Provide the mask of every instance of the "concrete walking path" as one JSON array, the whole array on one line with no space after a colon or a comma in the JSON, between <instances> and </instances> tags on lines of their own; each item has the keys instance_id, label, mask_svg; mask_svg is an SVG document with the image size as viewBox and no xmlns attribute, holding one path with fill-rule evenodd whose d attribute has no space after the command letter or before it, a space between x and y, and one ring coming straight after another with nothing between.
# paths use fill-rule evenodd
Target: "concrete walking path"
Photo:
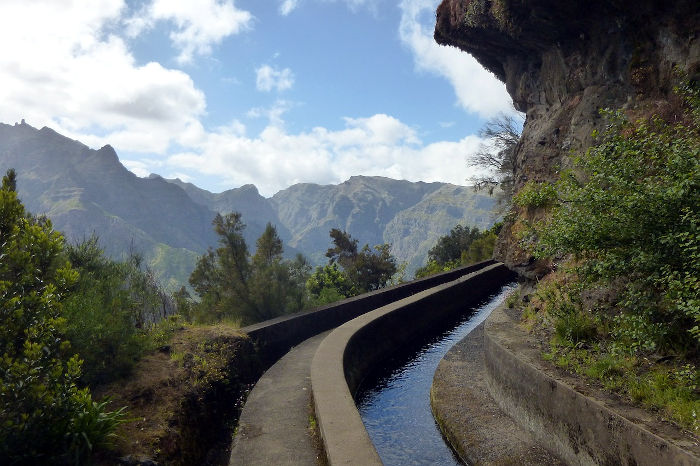
<instances>
[{"instance_id":1,"label":"concrete walking path","mask_svg":"<svg viewBox=\"0 0 700 466\"><path fill-rule=\"evenodd\" d=\"M306 465L313 466L323 463L324 459L322 451L317 444L310 424L311 406L311 393L310 370L311 362L318 346L329 332L324 332L305 341L295 347L263 374L249 395L241 414L233 444L229 465Z\"/></svg>"},{"instance_id":2,"label":"concrete walking path","mask_svg":"<svg viewBox=\"0 0 700 466\"><path fill-rule=\"evenodd\" d=\"M462 458L467 460L469 464L486 465L565 465L562 461L539 445L530 434L522 429L498 407L487 391L485 376L483 334L484 323L482 323L448 352L440 363L435 373L431 393L431 403L434 415L443 432Z\"/></svg>"}]
</instances>

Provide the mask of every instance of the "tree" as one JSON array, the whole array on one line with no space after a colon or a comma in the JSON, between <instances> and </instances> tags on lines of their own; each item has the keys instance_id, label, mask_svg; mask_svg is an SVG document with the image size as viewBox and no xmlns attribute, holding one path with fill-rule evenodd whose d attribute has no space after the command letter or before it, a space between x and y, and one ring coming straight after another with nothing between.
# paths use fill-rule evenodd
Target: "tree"
<instances>
[{"instance_id":1,"label":"tree","mask_svg":"<svg viewBox=\"0 0 700 466\"><path fill-rule=\"evenodd\" d=\"M267 265L268 266L277 261L281 260L283 251L283 244L277 233L276 229L272 224L268 222L264 231L256 243L256 252L253 259L254 264L257 264L263 266Z\"/></svg>"},{"instance_id":2,"label":"tree","mask_svg":"<svg viewBox=\"0 0 700 466\"><path fill-rule=\"evenodd\" d=\"M347 270L350 280L360 292L367 292L376 290L385 287L397 270L396 261L390 251L390 244L386 244L377 245L371 248L366 244L357 255L351 267Z\"/></svg>"},{"instance_id":3,"label":"tree","mask_svg":"<svg viewBox=\"0 0 700 466\"><path fill-rule=\"evenodd\" d=\"M235 212L222 216L218 214L213 221L214 228L219 237L219 249L209 251L199 259L189 281L201 299L193 313L199 321L217 321L227 318L237 319L244 325L269 319L283 314L301 310L305 303L304 285L310 268L304 257L299 256L293 261L283 260L283 245L274 226L268 223L265 230L256 243L257 247L256 252L251 259L245 240L242 235L245 225L242 221L240 213Z\"/></svg>"},{"instance_id":4,"label":"tree","mask_svg":"<svg viewBox=\"0 0 700 466\"><path fill-rule=\"evenodd\" d=\"M458 224L446 235L439 238L435 246L429 250L428 255L429 261L433 261L442 266L455 261L460 261L463 251L467 250L473 241L480 237L481 233L477 227L462 226Z\"/></svg>"},{"instance_id":5,"label":"tree","mask_svg":"<svg viewBox=\"0 0 700 466\"><path fill-rule=\"evenodd\" d=\"M350 234L335 228L332 228L329 233L333 243L335 246L328 249L325 255L329 258L329 263L332 264L337 263L345 268L350 266L357 256L358 252L357 246L358 244L358 240L352 238Z\"/></svg>"},{"instance_id":6,"label":"tree","mask_svg":"<svg viewBox=\"0 0 700 466\"><path fill-rule=\"evenodd\" d=\"M336 263L341 266L348 282L349 282L352 296L385 287L397 270L396 259L390 254L390 244L376 245L373 249L366 245L358 252L358 241L352 238L349 233L334 228L329 233L335 247L327 249L326 255L331 265ZM339 290L339 294L344 294L344 290Z\"/></svg>"},{"instance_id":7,"label":"tree","mask_svg":"<svg viewBox=\"0 0 700 466\"><path fill-rule=\"evenodd\" d=\"M217 214L213 220L214 230L219 236L219 242L220 246L216 251L218 266L218 272L215 276L217 281L224 286L220 287L225 291L224 300L227 305L235 307L240 303L244 308L252 306L249 297L248 283L251 273L248 248L242 233L246 226L241 219L241 213L234 212L223 216Z\"/></svg>"},{"instance_id":8,"label":"tree","mask_svg":"<svg viewBox=\"0 0 700 466\"><path fill-rule=\"evenodd\" d=\"M81 462L92 448L104 444L120 419L121 413L109 413L104 410L104 404L93 402L88 389L80 389L77 384L81 362L70 350L70 344L64 337L66 322L63 312L63 304L77 275L63 255L63 237L52 229L51 222L47 218L33 216L26 212L16 193L16 174L11 169L3 179L0 195L0 458L10 463L24 464Z\"/></svg>"},{"instance_id":9,"label":"tree","mask_svg":"<svg viewBox=\"0 0 700 466\"><path fill-rule=\"evenodd\" d=\"M492 257L496 239L503 223L497 223L490 229L482 232L476 227L464 227L459 224L451 230L449 234L439 238L435 246L429 250L427 265L416 270L414 278L419 278L450 270L460 266L475 263Z\"/></svg>"},{"instance_id":10,"label":"tree","mask_svg":"<svg viewBox=\"0 0 700 466\"><path fill-rule=\"evenodd\" d=\"M516 147L521 135L515 119L511 116L502 114L487 122L478 135L487 140L470 159L468 165L481 168L487 171L484 175L474 177L470 179L476 190L487 190L489 195L493 195L494 191L499 187L498 202L508 205L512 196L516 170Z\"/></svg>"}]
</instances>

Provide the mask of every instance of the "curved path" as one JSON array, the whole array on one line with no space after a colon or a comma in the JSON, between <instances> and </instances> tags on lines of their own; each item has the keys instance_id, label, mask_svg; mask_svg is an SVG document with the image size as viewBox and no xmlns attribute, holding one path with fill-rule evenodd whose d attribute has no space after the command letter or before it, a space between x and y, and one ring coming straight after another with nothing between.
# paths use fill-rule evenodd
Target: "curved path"
<instances>
[{"instance_id":1,"label":"curved path","mask_svg":"<svg viewBox=\"0 0 700 466\"><path fill-rule=\"evenodd\" d=\"M303 342L291 350L262 376L251 392L242 412L234 441L229 465L239 465L300 464L305 465L324 464L326 459L315 432L311 404L311 386L310 377L312 360L323 340L329 332L324 332ZM393 308L402 309L406 306L414 308L406 317L411 318L417 317L417 322L422 322L427 316L421 313L413 315L419 309L418 302L425 300L425 305L438 304L430 301L428 297L447 296L461 296L468 276L478 276L473 283L477 288L486 284L480 281L499 274L497 265L490 265L475 273L465 275L449 285L445 284L425 291L370 312L355 320L365 325L374 318L370 314L390 314ZM375 454L361 464L382 464L368 439L368 448L350 447L354 443L343 434L345 448L350 448L337 464L355 464L366 452ZM317 397L337 400L340 394L348 391L342 363L338 363L338 384L333 393L318 393ZM368 437L357 412L359 425L349 430ZM390 348L392 339L389 335L383 334L386 341L380 352ZM348 420L354 416L341 416L344 432L348 430ZM339 409L335 402L331 405L326 404L325 413ZM381 325L391 324L398 317L392 316ZM415 326L421 327L421 323L414 322ZM370 341L378 342L373 336ZM326 422L326 416L319 420Z\"/></svg>"},{"instance_id":2,"label":"curved path","mask_svg":"<svg viewBox=\"0 0 700 466\"><path fill-rule=\"evenodd\" d=\"M482 323L448 352L439 364L434 376L431 392L431 403L434 414L444 434L462 459L469 464L516 465L565 465L562 461L540 446L529 432L524 431L507 415L498 406L488 392L485 377L483 336L484 324Z\"/></svg>"},{"instance_id":3,"label":"curved path","mask_svg":"<svg viewBox=\"0 0 700 466\"><path fill-rule=\"evenodd\" d=\"M310 369L311 361L318 346L329 332L324 332L305 341L291 350L268 370L258 381L249 395L241 414L233 445L229 465L315 465L324 463L322 448L318 448L312 424Z\"/></svg>"}]
</instances>

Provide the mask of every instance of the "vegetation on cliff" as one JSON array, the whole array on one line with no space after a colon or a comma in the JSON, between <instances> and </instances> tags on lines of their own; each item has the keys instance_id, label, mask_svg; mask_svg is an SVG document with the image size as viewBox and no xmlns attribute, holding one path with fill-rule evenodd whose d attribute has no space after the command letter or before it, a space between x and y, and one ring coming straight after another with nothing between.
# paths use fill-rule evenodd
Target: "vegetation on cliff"
<instances>
[{"instance_id":1,"label":"vegetation on cliff","mask_svg":"<svg viewBox=\"0 0 700 466\"><path fill-rule=\"evenodd\" d=\"M468 162L469 166L478 167L483 174L472 177L470 181L476 191L486 190L491 195L496 194L496 199L502 210L506 210L510 205L516 178L516 147L521 135L515 117L502 114L486 122L479 132L479 136L487 142L482 144L476 153L470 156Z\"/></svg>"},{"instance_id":2,"label":"vegetation on cliff","mask_svg":"<svg viewBox=\"0 0 700 466\"><path fill-rule=\"evenodd\" d=\"M696 365L700 347L700 122L700 91L683 85L678 91L681 97L671 119L656 116L631 122L620 112L606 112L608 125L596 144L583 155L574 158L574 168L563 171L556 184L526 184L513 201L522 208L549 208L548 218L525 227L520 239L538 258L550 261L556 272L541 282L525 310L532 326L552 331L553 338L549 357L560 364L598 378L606 385L662 412L685 426L698 430L700 374Z\"/></svg>"}]
</instances>

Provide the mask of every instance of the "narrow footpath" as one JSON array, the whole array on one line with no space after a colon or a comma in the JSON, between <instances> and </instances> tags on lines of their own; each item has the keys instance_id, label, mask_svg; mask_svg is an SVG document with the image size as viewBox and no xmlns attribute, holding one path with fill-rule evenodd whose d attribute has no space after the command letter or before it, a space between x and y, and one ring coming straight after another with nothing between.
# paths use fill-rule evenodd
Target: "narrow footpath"
<instances>
[{"instance_id":1,"label":"narrow footpath","mask_svg":"<svg viewBox=\"0 0 700 466\"><path fill-rule=\"evenodd\" d=\"M276 465L306 465L313 466L325 463L323 453L314 432L312 423L310 368L316 349L329 332L324 332L305 341L295 347L269 369L265 373L258 381L249 395L240 417L233 444L229 465L263 466Z\"/></svg>"},{"instance_id":2,"label":"narrow footpath","mask_svg":"<svg viewBox=\"0 0 700 466\"><path fill-rule=\"evenodd\" d=\"M520 428L515 422L498 407L487 391L485 376L483 337L483 322L448 352L439 364L434 376L431 392L431 403L434 414L441 429L461 458L469 464L482 465L564 465L565 463L538 444L529 433Z\"/></svg>"},{"instance_id":3,"label":"narrow footpath","mask_svg":"<svg viewBox=\"0 0 700 466\"><path fill-rule=\"evenodd\" d=\"M462 459L470 464L489 465L565 465L559 459L539 446L528 433L519 428L511 419L498 408L486 390L483 363L483 323L449 351L440 363L435 373L431 394L432 407L442 429ZM322 446L312 423L310 365L318 346L330 332L324 332L305 341L291 350L262 376L251 391L241 414L233 443L229 466L246 465L258 466L277 465L295 465L314 466L326 464Z\"/></svg>"}]
</instances>

